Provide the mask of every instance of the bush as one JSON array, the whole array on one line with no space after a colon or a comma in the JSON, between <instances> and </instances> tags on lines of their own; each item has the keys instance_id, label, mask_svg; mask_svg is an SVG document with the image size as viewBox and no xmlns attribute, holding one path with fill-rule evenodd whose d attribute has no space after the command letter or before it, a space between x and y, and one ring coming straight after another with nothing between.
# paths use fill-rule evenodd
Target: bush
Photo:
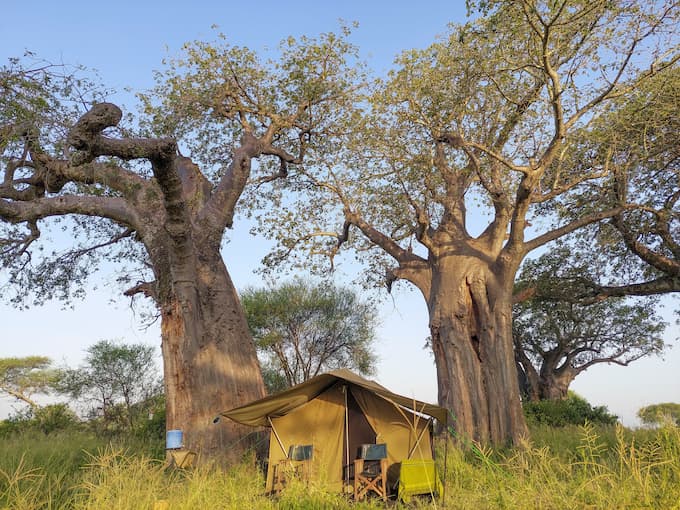
<instances>
[{"instance_id":1,"label":"bush","mask_svg":"<svg viewBox=\"0 0 680 510\"><path fill-rule=\"evenodd\" d=\"M59 431L74 431L81 428L81 423L75 413L69 408L67 404L60 403L43 406L34 410L28 409L17 413L4 420L0 421L0 437L7 438L15 434L26 433L37 431L47 435Z\"/></svg>"},{"instance_id":2,"label":"bush","mask_svg":"<svg viewBox=\"0 0 680 510\"><path fill-rule=\"evenodd\" d=\"M34 412L33 425L39 430L45 434L49 434L58 431L73 429L77 429L80 425L80 421L74 412L65 404L61 403L49 405L39 408Z\"/></svg>"},{"instance_id":3,"label":"bush","mask_svg":"<svg viewBox=\"0 0 680 510\"><path fill-rule=\"evenodd\" d=\"M618 417L610 413L605 406L592 406L583 398L570 391L568 397L563 400L546 400L524 403L524 413L529 423L547 425L553 427L563 427L567 425L582 425L588 423L607 425L614 425L617 421Z\"/></svg>"}]
</instances>

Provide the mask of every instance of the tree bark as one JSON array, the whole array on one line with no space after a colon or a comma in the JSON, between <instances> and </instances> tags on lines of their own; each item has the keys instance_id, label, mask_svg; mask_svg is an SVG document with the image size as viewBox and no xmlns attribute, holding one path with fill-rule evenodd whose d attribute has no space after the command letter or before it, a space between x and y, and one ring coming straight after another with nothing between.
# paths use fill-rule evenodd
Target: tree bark
<instances>
[{"instance_id":1,"label":"tree bark","mask_svg":"<svg viewBox=\"0 0 680 510\"><path fill-rule=\"evenodd\" d=\"M541 372L538 381L538 394L540 400L562 400L567 398L569 387L579 372L571 367L565 366L559 367L553 366L557 363L545 363L541 368Z\"/></svg>"},{"instance_id":2,"label":"tree bark","mask_svg":"<svg viewBox=\"0 0 680 510\"><path fill-rule=\"evenodd\" d=\"M432 343L438 375L439 404L451 410L453 415L453 425L462 440L474 440L486 443L501 444L519 441L527 432L521 406L513 346L511 320L511 293L506 285L500 284L501 279L479 258L448 256L432 266L432 285L428 302Z\"/></svg>"},{"instance_id":3,"label":"tree bark","mask_svg":"<svg viewBox=\"0 0 680 510\"><path fill-rule=\"evenodd\" d=\"M161 293L161 328L166 398L166 426L168 430L182 429L186 448L200 453L203 458L227 464L239 459L246 445L242 440L254 430L229 421L213 422L218 413L264 396L264 385L255 349L233 284L217 249L208 249L197 254L196 278L188 283L178 279L190 268L174 268L173 277L176 281L169 292Z\"/></svg>"}]
</instances>

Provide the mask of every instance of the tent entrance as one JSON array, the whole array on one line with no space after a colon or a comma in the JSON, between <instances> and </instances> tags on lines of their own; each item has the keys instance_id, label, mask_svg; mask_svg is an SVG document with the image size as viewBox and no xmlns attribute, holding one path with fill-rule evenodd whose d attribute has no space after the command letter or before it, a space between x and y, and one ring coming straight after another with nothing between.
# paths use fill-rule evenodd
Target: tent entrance
<instances>
[{"instance_id":1,"label":"tent entrance","mask_svg":"<svg viewBox=\"0 0 680 510\"><path fill-rule=\"evenodd\" d=\"M352 469L354 465L354 459L358 458L358 453L362 444L372 444L376 442L377 436L348 386L343 386L343 392L345 400L345 422L343 446L343 479L346 487L350 487L350 479L354 479L354 474Z\"/></svg>"},{"instance_id":2,"label":"tent entrance","mask_svg":"<svg viewBox=\"0 0 680 510\"><path fill-rule=\"evenodd\" d=\"M343 459L349 459L350 462L357 458L357 454L362 444L371 444L376 442L376 433L369 423L359 405L352 394L352 391L347 391L347 428L348 436L343 443Z\"/></svg>"}]
</instances>

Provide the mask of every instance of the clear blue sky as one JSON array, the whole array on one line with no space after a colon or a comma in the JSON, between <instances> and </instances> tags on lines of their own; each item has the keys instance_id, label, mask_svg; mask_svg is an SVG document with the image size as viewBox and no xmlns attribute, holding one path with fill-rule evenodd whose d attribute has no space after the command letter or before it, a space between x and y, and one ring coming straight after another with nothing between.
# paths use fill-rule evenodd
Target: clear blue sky
<instances>
[{"instance_id":1,"label":"clear blue sky","mask_svg":"<svg viewBox=\"0 0 680 510\"><path fill-rule=\"evenodd\" d=\"M338 29L338 20L360 23L352 38L375 70L384 72L402 49L426 46L452 22L465 19L465 0L433 1L385 0L217 2L197 0L190 2L146 0L109 2L53 1L32 2L13 0L4 6L0 24L0 58L5 64L7 57L20 56L27 49L54 63L79 64L98 70L104 84L120 92L111 99L133 108L131 93L152 87L152 70L161 69L163 57L176 55L184 41L214 39L217 31L225 33L230 43L258 50L275 47L283 37L315 34ZM85 302L75 304L74 310L63 310L58 302L22 313L0 304L0 356L48 355L56 361L77 365L85 347L101 339L119 338L156 345L161 344L157 326L143 332L127 301L116 293L113 275L101 274L95 278L98 288L92 291ZM418 293L403 290L386 299L381 309L378 351L380 362L376 379L395 391L424 400L436 401L435 371L431 356L422 348L428 333L426 306ZM597 405L605 404L629 425L635 424L634 414L638 408L651 403L680 400L680 348L675 348L667 353L665 361L654 357L627 368L598 366L577 378L572 388ZM237 224L225 252L225 260L237 287L262 284L253 271L266 251L265 244L247 235L247 229ZM666 336L669 342L678 336L678 325L673 325ZM7 402L0 401L0 416L7 411ZM665 313L673 323L670 311Z\"/></svg>"}]
</instances>

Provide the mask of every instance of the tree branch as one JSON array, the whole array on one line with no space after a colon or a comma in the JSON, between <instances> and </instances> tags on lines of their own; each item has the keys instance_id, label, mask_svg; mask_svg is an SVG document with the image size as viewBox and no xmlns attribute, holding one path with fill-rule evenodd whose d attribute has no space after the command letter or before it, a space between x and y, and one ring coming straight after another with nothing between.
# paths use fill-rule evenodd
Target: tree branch
<instances>
[{"instance_id":1,"label":"tree branch","mask_svg":"<svg viewBox=\"0 0 680 510\"><path fill-rule=\"evenodd\" d=\"M117 126L122 117L122 110L112 103L97 103L87 113L83 115L70 131L66 142L79 151L72 155L72 165L77 166L91 161L97 157L103 155L117 157L125 160L140 159L147 159L155 163L168 162L172 160L177 153L177 146L175 140L166 138L156 139L137 138L123 139L112 139L101 134L105 128Z\"/></svg>"},{"instance_id":2,"label":"tree branch","mask_svg":"<svg viewBox=\"0 0 680 510\"><path fill-rule=\"evenodd\" d=\"M523 244L522 249L524 253L528 253L533 250L550 242L571 233L584 226L609 218L621 213L624 209L624 206L586 215L563 226L535 238Z\"/></svg>"}]
</instances>

